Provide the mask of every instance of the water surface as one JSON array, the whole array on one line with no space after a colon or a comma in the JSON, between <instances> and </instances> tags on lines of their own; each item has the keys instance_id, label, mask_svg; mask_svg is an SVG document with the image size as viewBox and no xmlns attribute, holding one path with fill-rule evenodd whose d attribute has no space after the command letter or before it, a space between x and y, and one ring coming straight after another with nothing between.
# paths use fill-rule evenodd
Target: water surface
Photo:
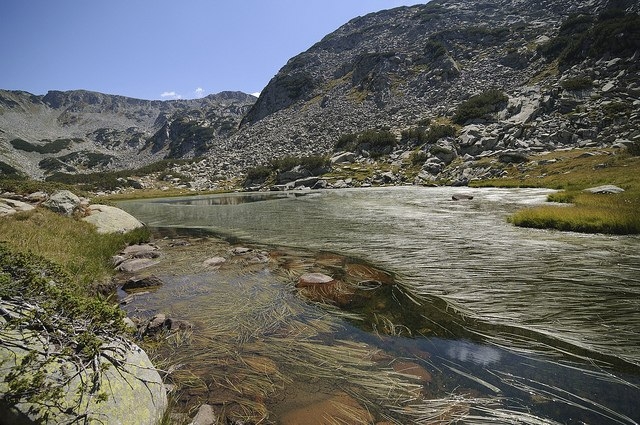
<instances>
[{"instance_id":1,"label":"water surface","mask_svg":"<svg viewBox=\"0 0 640 425\"><path fill-rule=\"evenodd\" d=\"M474 196L473 200L451 201L451 195L462 190L453 188L397 187L281 194L238 194L123 202L119 205L152 227L189 230L204 229L232 240L317 252L331 252L373 264L392 273L402 295L389 292L388 297L400 298L398 312L385 305L387 329L380 331L381 322L371 305L355 313L367 319L344 322L342 330L348 337L402 356L414 352L430 352L427 365L438 384L439 398L448 390L455 399L455 388L474 389L480 398L493 401L484 406L481 401L467 414L471 422L513 420L523 423L636 423L640 417L640 326L640 238L633 236L588 235L512 227L506 220L508 214L525 206L544 202L548 191L537 189L463 189Z\"/></svg>"}]
</instances>

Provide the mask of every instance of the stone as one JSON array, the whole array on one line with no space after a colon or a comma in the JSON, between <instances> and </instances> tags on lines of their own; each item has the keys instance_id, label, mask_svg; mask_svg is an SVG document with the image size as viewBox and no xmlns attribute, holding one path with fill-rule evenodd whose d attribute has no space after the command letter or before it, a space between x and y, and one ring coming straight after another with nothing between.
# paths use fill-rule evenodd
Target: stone
<instances>
[{"instance_id":1,"label":"stone","mask_svg":"<svg viewBox=\"0 0 640 425\"><path fill-rule=\"evenodd\" d=\"M139 289L145 289L162 286L163 284L162 280L157 277L153 275L143 277L133 277L126 281L122 286L122 290L129 292Z\"/></svg>"},{"instance_id":2,"label":"stone","mask_svg":"<svg viewBox=\"0 0 640 425\"><path fill-rule=\"evenodd\" d=\"M597 194L612 194L621 193L625 190L621 188L614 185L603 185L601 186L584 189L585 193L586 192Z\"/></svg>"},{"instance_id":3,"label":"stone","mask_svg":"<svg viewBox=\"0 0 640 425\"><path fill-rule=\"evenodd\" d=\"M226 262L226 259L222 257L217 256L205 260L202 264L208 267L219 267Z\"/></svg>"},{"instance_id":4,"label":"stone","mask_svg":"<svg viewBox=\"0 0 640 425\"><path fill-rule=\"evenodd\" d=\"M354 153L350 152L344 152L336 155L331 158L330 161L331 165L336 164L350 163L354 162L356 157Z\"/></svg>"},{"instance_id":5,"label":"stone","mask_svg":"<svg viewBox=\"0 0 640 425\"><path fill-rule=\"evenodd\" d=\"M284 414L279 423L283 425L323 425L328 423L371 424L374 419L371 413L363 407L351 396L343 392L327 396L321 397L316 402L310 403L304 406L290 411Z\"/></svg>"},{"instance_id":6,"label":"stone","mask_svg":"<svg viewBox=\"0 0 640 425\"><path fill-rule=\"evenodd\" d=\"M320 273L308 273L299 277L298 282L296 286L299 287L304 287L314 285L319 285L332 283L336 281L330 276Z\"/></svg>"},{"instance_id":7,"label":"stone","mask_svg":"<svg viewBox=\"0 0 640 425\"><path fill-rule=\"evenodd\" d=\"M12 199L0 198L0 216L13 214L19 212L24 212L33 210L35 207L28 203Z\"/></svg>"},{"instance_id":8,"label":"stone","mask_svg":"<svg viewBox=\"0 0 640 425\"><path fill-rule=\"evenodd\" d=\"M218 423L215 412L212 405L204 404L199 407L199 408L194 418L190 423L190 425L215 425Z\"/></svg>"},{"instance_id":9,"label":"stone","mask_svg":"<svg viewBox=\"0 0 640 425\"><path fill-rule=\"evenodd\" d=\"M500 162L507 163L518 163L527 162L529 159L527 155L520 152L514 151L510 151L506 152L503 152L499 154L498 158Z\"/></svg>"},{"instance_id":10,"label":"stone","mask_svg":"<svg viewBox=\"0 0 640 425\"><path fill-rule=\"evenodd\" d=\"M70 191L66 190L62 190L55 193L46 201L42 203L43 206L55 212L63 214L69 216L73 214L75 210L79 207L81 203L81 199Z\"/></svg>"},{"instance_id":11,"label":"stone","mask_svg":"<svg viewBox=\"0 0 640 425\"><path fill-rule=\"evenodd\" d=\"M150 267L158 263L159 262L151 259L145 259L131 258L133 259L128 259L121 262L116 268L116 270L131 273Z\"/></svg>"},{"instance_id":12,"label":"stone","mask_svg":"<svg viewBox=\"0 0 640 425\"><path fill-rule=\"evenodd\" d=\"M10 406L0 402L0 422L10 424L63 423L74 423L81 417L88 423L132 424L153 425L160 423L167 407L166 391L159 374L144 351L132 343L114 342L102 347L102 351L114 360L114 364L104 355L99 357L98 368L101 372L98 392L90 395L87 390L82 391L82 383L91 382L91 367L81 368L74 362L61 355L59 360L47 370L45 379L47 383L59 384L64 392L62 398L43 405L35 405L23 400ZM9 389L5 380L7 371L13 366L21 363L28 353L35 354L37 358L47 351L43 344L44 339L29 331L15 331L6 329L2 332L12 332L11 339L19 339L22 343L11 346L0 345L0 362L3 366L0 370L0 394L6 394ZM97 398L96 393L105 393L106 399Z\"/></svg>"},{"instance_id":13,"label":"stone","mask_svg":"<svg viewBox=\"0 0 640 425\"><path fill-rule=\"evenodd\" d=\"M452 195L452 200L456 201L463 200L471 200L474 198L473 195L460 193L457 193Z\"/></svg>"},{"instance_id":14,"label":"stone","mask_svg":"<svg viewBox=\"0 0 640 425\"><path fill-rule=\"evenodd\" d=\"M404 361L393 362L392 368L397 372L405 375L409 375L416 378L420 381L424 383L428 383L432 381L432 376L425 368L418 364L412 362Z\"/></svg>"},{"instance_id":15,"label":"stone","mask_svg":"<svg viewBox=\"0 0 640 425\"><path fill-rule=\"evenodd\" d=\"M144 227L144 224L128 213L116 207L97 204L89 206L89 215L83 218L83 220L96 226L97 232L102 234L111 233L125 233L138 228Z\"/></svg>"},{"instance_id":16,"label":"stone","mask_svg":"<svg viewBox=\"0 0 640 425\"><path fill-rule=\"evenodd\" d=\"M251 252L252 250L251 248L241 247L236 247L232 249L231 248L231 253L235 255L242 255Z\"/></svg>"}]
</instances>

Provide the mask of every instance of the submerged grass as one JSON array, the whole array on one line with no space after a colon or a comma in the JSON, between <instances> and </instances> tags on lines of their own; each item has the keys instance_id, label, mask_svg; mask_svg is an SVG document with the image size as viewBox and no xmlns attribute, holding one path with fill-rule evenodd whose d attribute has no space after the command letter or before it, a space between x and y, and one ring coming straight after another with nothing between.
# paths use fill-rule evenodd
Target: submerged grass
<instances>
[{"instance_id":1,"label":"submerged grass","mask_svg":"<svg viewBox=\"0 0 640 425\"><path fill-rule=\"evenodd\" d=\"M576 149L569 151L554 152L536 158L527 165L510 167L506 178L475 182L474 186L520 187L546 187L562 191L549 196L549 201L567 203L571 203L571 206L548 205L522 210L511 216L508 220L516 225L525 227L544 228L590 233L629 234L640 234L640 157L613 150L590 150ZM616 185L626 191L618 194L594 194L582 192L584 189L605 184Z\"/></svg>"}]
</instances>

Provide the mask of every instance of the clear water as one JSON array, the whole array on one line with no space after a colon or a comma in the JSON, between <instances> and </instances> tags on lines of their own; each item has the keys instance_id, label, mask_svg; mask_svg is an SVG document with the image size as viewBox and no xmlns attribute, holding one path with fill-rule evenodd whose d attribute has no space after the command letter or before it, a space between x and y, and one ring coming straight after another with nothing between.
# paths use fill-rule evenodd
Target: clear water
<instances>
[{"instance_id":1,"label":"clear water","mask_svg":"<svg viewBox=\"0 0 640 425\"><path fill-rule=\"evenodd\" d=\"M399 187L283 194L238 194L123 202L119 206L153 227L168 229L204 229L231 240L319 252L327 251L359 259L393 273L400 293L381 293L377 296L394 298L398 307L387 313L396 329L407 329L382 338L375 326L376 304L368 303L352 311L365 319L352 321L346 320L341 332L366 343L398 354L424 352L431 354L428 364L438 388L438 398L447 393L454 397L457 387L475 391L479 397L490 397L498 403L478 406L467 412L467 422L544 423L637 423L640 419L640 285L640 238L632 236L589 235L518 228L506 223L506 215L528 205L544 202L548 191L537 189L463 189L475 197L471 201L451 201L451 196L462 189L444 188ZM416 423L431 423L414 418Z\"/></svg>"}]
</instances>

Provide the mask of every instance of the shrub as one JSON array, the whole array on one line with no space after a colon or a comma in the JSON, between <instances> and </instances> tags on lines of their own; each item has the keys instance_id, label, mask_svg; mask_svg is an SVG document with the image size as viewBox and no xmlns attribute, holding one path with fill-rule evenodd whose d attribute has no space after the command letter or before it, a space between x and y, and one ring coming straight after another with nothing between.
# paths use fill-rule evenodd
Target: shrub
<instances>
[{"instance_id":1,"label":"shrub","mask_svg":"<svg viewBox=\"0 0 640 425\"><path fill-rule=\"evenodd\" d=\"M507 102L508 98L501 90L495 89L490 89L481 94L473 96L459 105L453 118L454 122L461 125L472 119L481 118L485 118L490 114L499 110L501 106Z\"/></svg>"},{"instance_id":2,"label":"shrub","mask_svg":"<svg viewBox=\"0 0 640 425\"><path fill-rule=\"evenodd\" d=\"M345 134L341 136L336 143L334 147L334 151L342 151L340 150L352 151L356 149L357 145L357 141L358 135L351 133L349 134Z\"/></svg>"},{"instance_id":3,"label":"shrub","mask_svg":"<svg viewBox=\"0 0 640 425\"><path fill-rule=\"evenodd\" d=\"M10 144L16 149L21 150L27 152L34 152L42 154L53 154L58 153L63 150L69 148L74 140L72 139L58 139L54 141L48 141L43 145L36 145L28 142L22 139L17 138L10 141Z\"/></svg>"},{"instance_id":4,"label":"shrub","mask_svg":"<svg viewBox=\"0 0 640 425\"><path fill-rule=\"evenodd\" d=\"M248 185L259 182L261 183L265 181L270 177L272 172L272 168L267 166L260 165L247 170L247 175L244 184Z\"/></svg>"},{"instance_id":5,"label":"shrub","mask_svg":"<svg viewBox=\"0 0 640 425\"><path fill-rule=\"evenodd\" d=\"M360 151L368 151L371 156L375 158L390 153L393 147L397 145L397 140L394 134L387 130L367 130L359 134L357 141L357 149Z\"/></svg>"},{"instance_id":6,"label":"shrub","mask_svg":"<svg viewBox=\"0 0 640 425\"><path fill-rule=\"evenodd\" d=\"M589 77L576 77L561 81L561 85L565 90L572 91L584 90L589 89L593 87L593 80Z\"/></svg>"},{"instance_id":7,"label":"shrub","mask_svg":"<svg viewBox=\"0 0 640 425\"><path fill-rule=\"evenodd\" d=\"M640 47L640 16L636 13L625 13L624 9L609 8L600 14L597 20L585 15L575 15L570 17L562 24L558 36L539 46L537 51L549 60L558 59L559 68L565 69L588 58L598 58L608 54L613 57L631 57Z\"/></svg>"},{"instance_id":8,"label":"shrub","mask_svg":"<svg viewBox=\"0 0 640 425\"><path fill-rule=\"evenodd\" d=\"M443 124L445 125L435 125L430 127L428 132L426 135L426 143L435 143L440 139L446 137L450 137L455 136L456 132L455 126Z\"/></svg>"}]
</instances>

